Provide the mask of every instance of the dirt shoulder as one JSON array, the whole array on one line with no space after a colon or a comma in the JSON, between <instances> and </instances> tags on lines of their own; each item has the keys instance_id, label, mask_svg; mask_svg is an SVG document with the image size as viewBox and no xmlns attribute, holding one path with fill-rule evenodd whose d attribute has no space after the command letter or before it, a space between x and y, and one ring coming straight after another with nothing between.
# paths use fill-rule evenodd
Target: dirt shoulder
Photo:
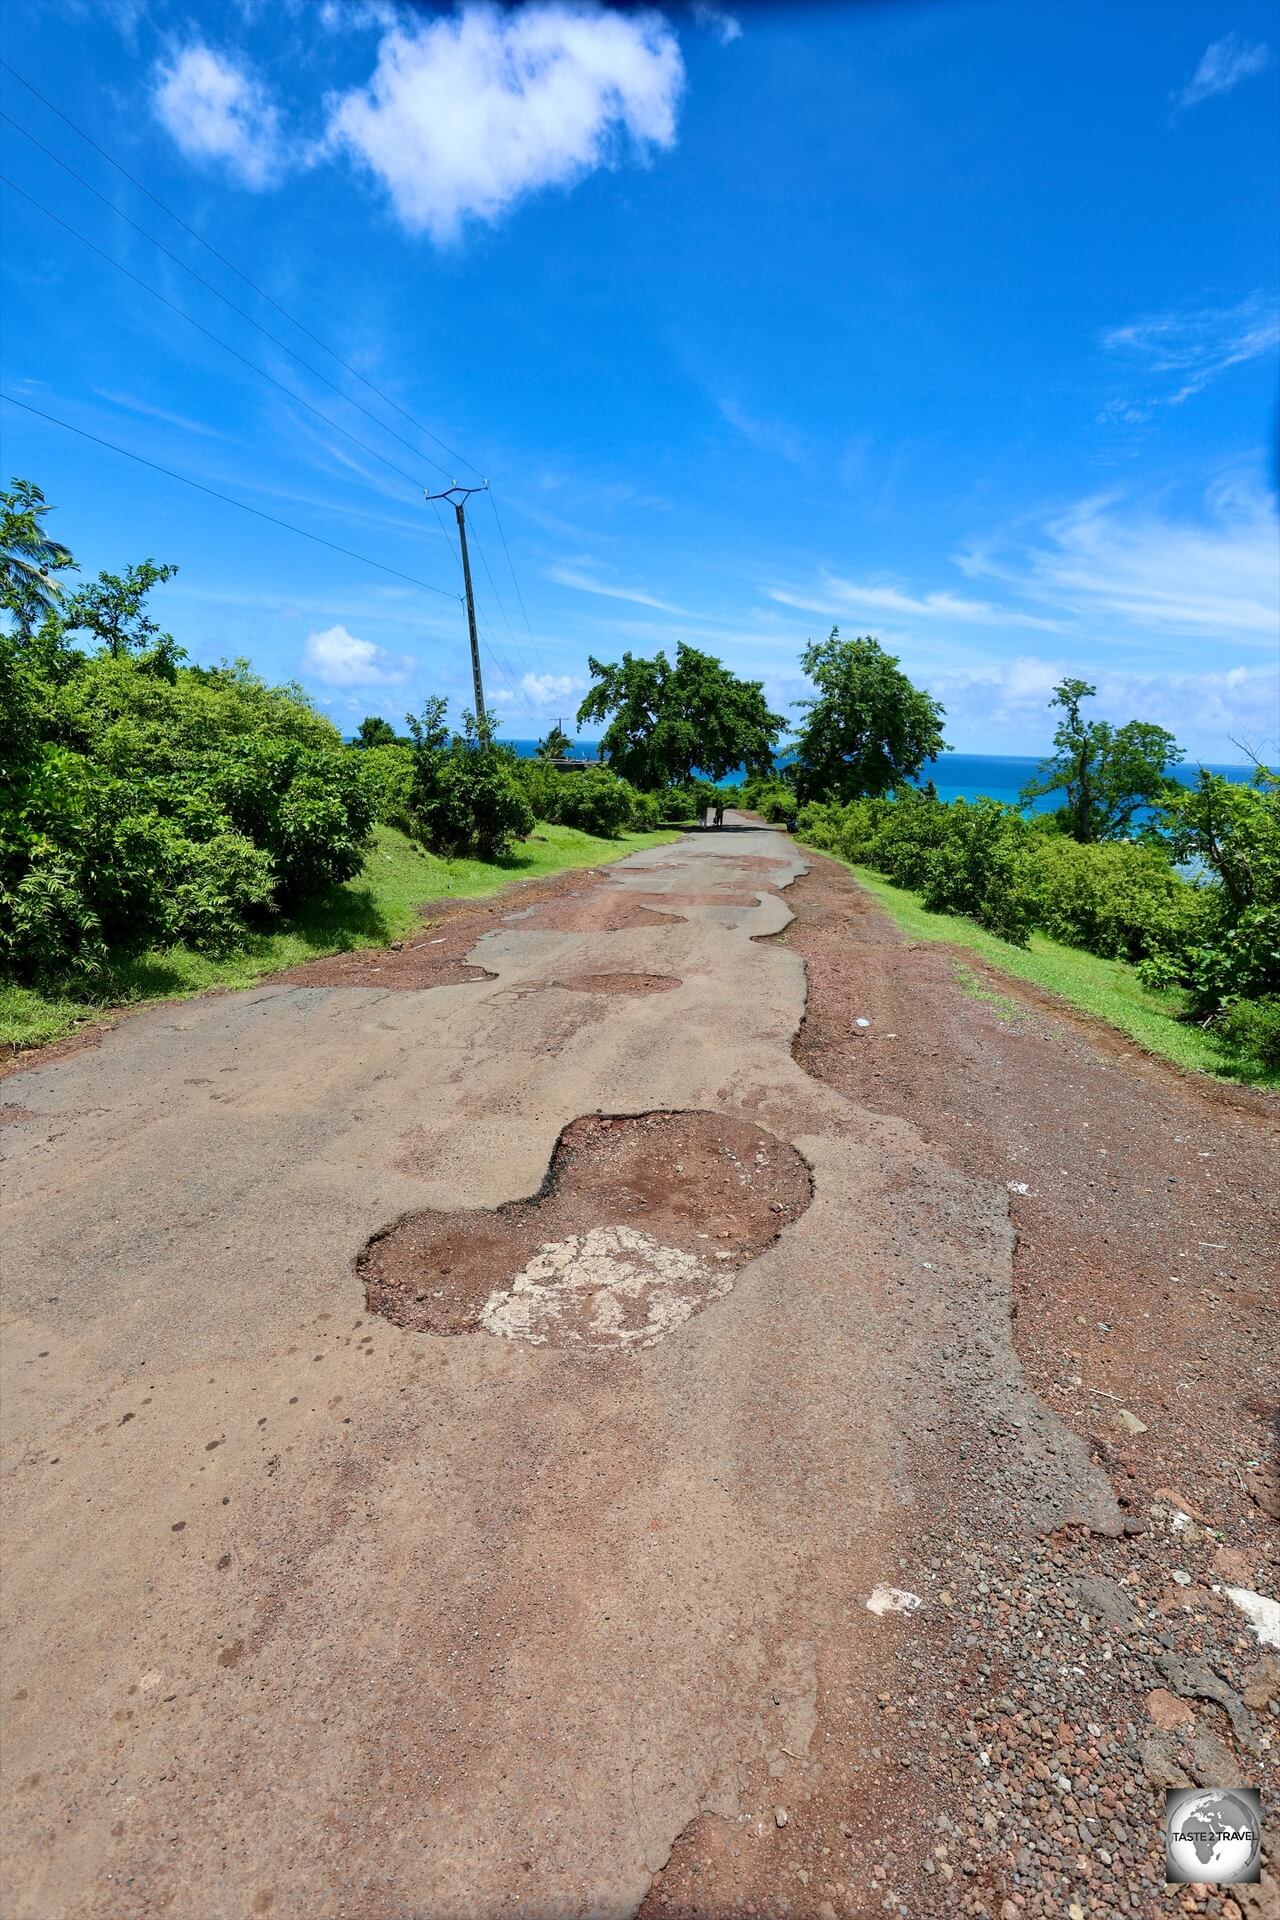
<instances>
[{"instance_id":1,"label":"dirt shoulder","mask_svg":"<svg viewBox=\"0 0 1280 1920\"><path fill-rule=\"evenodd\" d=\"M1166 1785L1255 1785L1280 1817L1280 1667L1227 1591L1277 1593L1277 1249L1280 1245L1280 1103L1195 1081L945 946L909 942L836 863L818 857L786 895L796 918L779 939L805 961L809 995L794 1054L805 1070L861 1107L909 1121L956 1170L1006 1189L1014 1227L1015 1345L1028 1381L1085 1443L1113 1484L1125 1525L1120 1539L1073 1531L1039 1540L1010 1538L987 1471L907 1418L918 1504L902 1586L944 1582L937 1606L917 1616L880 1693L881 1725L868 1736L870 1758L895 1758L904 1802L928 1802L936 1834L922 1867L896 1844L897 1814L885 1821L864 1910L1003 1915L1274 1911L1275 1888L1165 1892L1160 1819ZM712 1914L741 1899L768 1913L779 1891L726 1869L693 1834L678 1851L644 1912ZM802 1860L816 1877L849 1825L848 1805ZM838 1900L787 1887L788 1911L848 1911Z\"/></svg>"}]
</instances>

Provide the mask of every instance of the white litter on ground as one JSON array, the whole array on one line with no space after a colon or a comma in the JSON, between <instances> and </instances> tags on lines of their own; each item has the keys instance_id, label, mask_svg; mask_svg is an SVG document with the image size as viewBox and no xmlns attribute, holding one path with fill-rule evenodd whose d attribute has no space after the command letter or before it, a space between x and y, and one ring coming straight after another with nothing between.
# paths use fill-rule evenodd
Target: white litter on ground
<instances>
[{"instance_id":1,"label":"white litter on ground","mask_svg":"<svg viewBox=\"0 0 1280 1920\"><path fill-rule=\"evenodd\" d=\"M1024 1182L1009 1181L1006 1183L1008 1191L1022 1195L1029 1195L1030 1190L1028 1184Z\"/></svg>"},{"instance_id":2,"label":"white litter on ground","mask_svg":"<svg viewBox=\"0 0 1280 1920\"><path fill-rule=\"evenodd\" d=\"M1261 1645L1280 1649L1280 1601L1240 1587L1226 1586L1223 1590L1235 1605L1248 1619Z\"/></svg>"},{"instance_id":3,"label":"white litter on ground","mask_svg":"<svg viewBox=\"0 0 1280 1920\"><path fill-rule=\"evenodd\" d=\"M857 1017L854 1023L856 1027L863 1029L869 1028L870 1024L869 1018L861 1017Z\"/></svg>"},{"instance_id":4,"label":"white litter on ground","mask_svg":"<svg viewBox=\"0 0 1280 1920\"><path fill-rule=\"evenodd\" d=\"M913 1612L922 1606L922 1597L910 1592L886 1586L877 1586L865 1603L868 1610L879 1616L891 1612Z\"/></svg>"}]
</instances>

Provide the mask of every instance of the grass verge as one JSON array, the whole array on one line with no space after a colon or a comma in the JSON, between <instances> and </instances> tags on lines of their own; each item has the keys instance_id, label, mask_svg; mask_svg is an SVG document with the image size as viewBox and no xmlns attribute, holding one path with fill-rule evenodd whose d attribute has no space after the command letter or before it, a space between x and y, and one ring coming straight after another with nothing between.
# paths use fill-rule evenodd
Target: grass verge
<instances>
[{"instance_id":1,"label":"grass verge","mask_svg":"<svg viewBox=\"0 0 1280 1920\"><path fill-rule=\"evenodd\" d=\"M1128 962L1102 958L1033 932L1027 949L1014 946L965 918L927 911L917 896L893 885L873 871L840 860L906 934L914 938L941 941L969 950L1003 974L1035 984L1121 1031L1147 1050L1185 1069L1265 1087L1280 1087L1280 1078L1255 1071L1228 1055L1211 1033L1183 1020L1184 1000L1180 992L1148 990Z\"/></svg>"},{"instance_id":2,"label":"grass verge","mask_svg":"<svg viewBox=\"0 0 1280 1920\"><path fill-rule=\"evenodd\" d=\"M678 838L675 832L632 833L605 840L566 826L542 824L502 862L440 858L424 851L396 829L377 827L362 873L226 956L211 957L180 946L145 953L124 962L94 1000L12 986L0 987L0 1046L11 1052L60 1039L87 1022L149 1000L183 997L213 988L248 988L275 971L333 953L386 945L414 926L422 903L441 898L465 899L487 896L516 881L544 877L568 868L601 865Z\"/></svg>"}]
</instances>

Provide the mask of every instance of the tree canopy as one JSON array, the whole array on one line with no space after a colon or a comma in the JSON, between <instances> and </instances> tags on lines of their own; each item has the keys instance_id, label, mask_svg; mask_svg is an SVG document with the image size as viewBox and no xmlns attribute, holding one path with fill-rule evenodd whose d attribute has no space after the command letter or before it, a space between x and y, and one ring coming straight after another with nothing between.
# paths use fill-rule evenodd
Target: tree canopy
<instances>
[{"instance_id":1,"label":"tree canopy","mask_svg":"<svg viewBox=\"0 0 1280 1920\"><path fill-rule=\"evenodd\" d=\"M1061 811L1063 829L1082 844L1128 836L1138 811L1162 803L1169 783L1169 770L1185 757L1172 734L1157 725L1133 720L1115 729L1106 721L1087 721L1080 712L1083 700L1096 696L1096 687L1079 678L1068 677L1058 684L1050 703L1064 713L1054 732L1055 754L1040 764L1038 775L1021 790L1021 802L1060 791L1066 798Z\"/></svg>"},{"instance_id":2,"label":"tree canopy","mask_svg":"<svg viewBox=\"0 0 1280 1920\"><path fill-rule=\"evenodd\" d=\"M769 710L761 682L739 679L715 657L678 642L674 666L661 651L650 661L625 653L616 665L588 659L594 684L578 709L578 723L608 721L600 745L612 768L644 791L687 782L696 769L716 780L742 765L749 774L767 771L785 719Z\"/></svg>"},{"instance_id":3,"label":"tree canopy","mask_svg":"<svg viewBox=\"0 0 1280 1920\"><path fill-rule=\"evenodd\" d=\"M802 657L802 667L816 689L815 697L795 703L807 714L795 742L797 792L801 800L832 799L845 802L883 794L913 778L925 763L947 748L941 729L946 709L902 673L897 657L886 652L872 636L843 640L836 626L825 641L810 642Z\"/></svg>"},{"instance_id":4,"label":"tree canopy","mask_svg":"<svg viewBox=\"0 0 1280 1920\"><path fill-rule=\"evenodd\" d=\"M353 739L352 745L362 749L370 749L378 746L395 744L397 737L393 726L382 716L366 716L361 722Z\"/></svg>"}]
</instances>

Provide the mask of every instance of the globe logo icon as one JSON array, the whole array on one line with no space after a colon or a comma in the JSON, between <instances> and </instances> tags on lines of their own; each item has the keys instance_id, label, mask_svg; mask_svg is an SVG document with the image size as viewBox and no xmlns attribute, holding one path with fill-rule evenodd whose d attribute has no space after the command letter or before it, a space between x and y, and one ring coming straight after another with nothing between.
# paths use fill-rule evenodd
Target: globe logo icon
<instances>
[{"instance_id":1,"label":"globe logo icon","mask_svg":"<svg viewBox=\"0 0 1280 1920\"><path fill-rule=\"evenodd\" d=\"M1237 1884L1257 1881L1260 1874L1261 1846L1261 1807L1259 1794L1249 1789L1169 1790L1165 1801L1167 1881L1178 1883Z\"/></svg>"}]
</instances>

